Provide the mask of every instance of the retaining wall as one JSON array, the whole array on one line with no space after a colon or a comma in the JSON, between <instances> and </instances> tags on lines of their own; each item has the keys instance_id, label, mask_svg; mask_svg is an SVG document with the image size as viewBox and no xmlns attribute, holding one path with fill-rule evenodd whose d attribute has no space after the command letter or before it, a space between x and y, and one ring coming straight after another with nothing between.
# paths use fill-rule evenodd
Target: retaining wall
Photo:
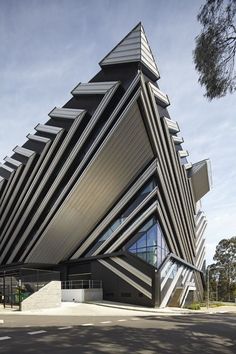
<instances>
[{"instance_id":1,"label":"retaining wall","mask_svg":"<svg viewBox=\"0 0 236 354\"><path fill-rule=\"evenodd\" d=\"M61 282L59 281L51 281L43 287L36 292L29 296L29 297L22 301L21 306L22 311L26 310L30 310L39 309L52 308L59 307L61 304Z\"/></svg>"},{"instance_id":2,"label":"retaining wall","mask_svg":"<svg viewBox=\"0 0 236 354\"><path fill-rule=\"evenodd\" d=\"M62 301L68 302L72 302L72 301L81 303L89 301L99 301L103 299L103 289L99 288L95 289L62 289Z\"/></svg>"}]
</instances>

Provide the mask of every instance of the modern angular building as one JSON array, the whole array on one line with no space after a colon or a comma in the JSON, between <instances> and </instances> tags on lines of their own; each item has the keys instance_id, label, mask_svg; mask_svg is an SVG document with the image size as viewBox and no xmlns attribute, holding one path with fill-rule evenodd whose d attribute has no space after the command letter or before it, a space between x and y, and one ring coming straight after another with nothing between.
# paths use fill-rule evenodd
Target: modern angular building
<instances>
[{"instance_id":1,"label":"modern angular building","mask_svg":"<svg viewBox=\"0 0 236 354\"><path fill-rule=\"evenodd\" d=\"M35 126L35 132L27 135L27 140L23 146L15 146L12 157L6 157L0 167L0 270L29 266L36 269L60 270L62 280L78 280L83 279L102 280L104 299L150 306L182 306L193 297L201 299L203 290L204 239L203 234L207 221L200 207L200 200L210 189L210 170L209 159L192 164L187 160L188 152L182 147L183 141L178 124L170 118L167 109L169 102L168 96L158 88L159 72L142 25L140 22L124 39L110 51L100 63L101 71L87 83L80 83L71 91L72 97L61 109L56 107L50 112L48 122Z\"/></svg>"}]
</instances>

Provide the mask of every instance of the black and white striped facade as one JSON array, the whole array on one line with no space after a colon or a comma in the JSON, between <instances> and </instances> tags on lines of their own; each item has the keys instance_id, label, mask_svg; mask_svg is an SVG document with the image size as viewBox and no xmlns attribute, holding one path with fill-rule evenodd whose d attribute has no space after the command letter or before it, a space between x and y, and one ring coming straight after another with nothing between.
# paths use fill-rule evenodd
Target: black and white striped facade
<instances>
[{"instance_id":1,"label":"black and white striped facade","mask_svg":"<svg viewBox=\"0 0 236 354\"><path fill-rule=\"evenodd\" d=\"M23 146L15 146L12 157L6 157L0 167L0 263L2 269L12 266L29 265L40 268L60 269L62 280L75 279L98 279L103 281L104 299L151 306L183 305L192 292L201 299L203 288L204 241L203 236L206 225L206 219L200 207L200 200L211 188L209 159L192 164L187 159L188 153L182 146L183 142L178 124L170 118L167 108L170 103L167 95L160 90L156 82L159 78L159 73L142 25L138 24L100 63L101 71L88 83L81 83L71 91L72 97L61 109L56 107L50 112L48 122L35 126L35 132L27 135L27 140Z\"/></svg>"}]
</instances>

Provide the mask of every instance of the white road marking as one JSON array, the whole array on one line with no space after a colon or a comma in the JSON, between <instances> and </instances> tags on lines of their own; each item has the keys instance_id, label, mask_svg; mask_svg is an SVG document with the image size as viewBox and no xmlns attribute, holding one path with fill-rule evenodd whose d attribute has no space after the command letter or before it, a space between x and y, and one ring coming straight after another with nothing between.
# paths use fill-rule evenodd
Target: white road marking
<instances>
[{"instance_id":1,"label":"white road marking","mask_svg":"<svg viewBox=\"0 0 236 354\"><path fill-rule=\"evenodd\" d=\"M125 319L119 319L118 322L124 322L128 320Z\"/></svg>"},{"instance_id":2,"label":"white road marking","mask_svg":"<svg viewBox=\"0 0 236 354\"><path fill-rule=\"evenodd\" d=\"M3 337L0 337L1 342L3 340L11 339L11 337L7 336Z\"/></svg>"},{"instance_id":3,"label":"white road marking","mask_svg":"<svg viewBox=\"0 0 236 354\"><path fill-rule=\"evenodd\" d=\"M71 329L73 327L71 326L67 326L58 328L60 330Z\"/></svg>"},{"instance_id":4,"label":"white road marking","mask_svg":"<svg viewBox=\"0 0 236 354\"><path fill-rule=\"evenodd\" d=\"M81 326L93 326L95 324L91 323L84 323L86 324L81 324Z\"/></svg>"},{"instance_id":5,"label":"white road marking","mask_svg":"<svg viewBox=\"0 0 236 354\"><path fill-rule=\"evenodd\" d=\"M112 321L103 321L99 323L104 324L112 323Z\"/></svg>"},{"instance_id":6,"label":"white road marking","mask_svg":"<svg viewBox=\"0 0 236 354\"><path fill-rule=\"evenodd\" d=\"M41 331L28 332L29 335L33 335L45 333L48 331L43 330L39 330Z\"/></svg>"},{"instance_id":7,"label":"white road marking","mask_svg":"<svg viewBox=\"0 0 236 354\"><path fill-rule=\"evenodd\" d=\"M131 320L135 321L139 320L139 318L131 318Z\"/></svg>"},{"instance_id":8,"label":"white road marking","mask_svg":"<svg viewBox=\"0 0 236 354\"><path fill-rule=\"evenodd\" d=\"M4 323L4 320L0 319L0 323Z\"/></svg>"}]
</instances>

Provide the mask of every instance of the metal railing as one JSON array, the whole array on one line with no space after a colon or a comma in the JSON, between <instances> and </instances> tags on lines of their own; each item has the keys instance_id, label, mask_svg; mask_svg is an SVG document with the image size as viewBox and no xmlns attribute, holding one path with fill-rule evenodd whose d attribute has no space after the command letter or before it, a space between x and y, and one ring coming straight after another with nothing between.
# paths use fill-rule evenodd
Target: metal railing
<instances>
[{"instance_id":1,"label":"metal railing","mask_svg":"<svg viewBox=\"0 0 236 354\"><path fill-rule=\"evenodd\" d=\"M0 304L2 303L3 307L12 306L19 306L19 309L21 309L21 302L29 296L40 289L53 280L60 280L60 272L46 270L25 268L21 268L19 269L15 269L3 271L0 272Z\"/></svg>"},{"instance_id":2,"label":"metal railing","mask_svg":"<svg viewBox=\"0 0 236 354\"><path fill-rule=\"evenodd\" d=\"M102 288L102 281L100 280L70 280L66 281L62 281L61 284L62 289L87 289Z\"/></svg>"}]
</instances>

